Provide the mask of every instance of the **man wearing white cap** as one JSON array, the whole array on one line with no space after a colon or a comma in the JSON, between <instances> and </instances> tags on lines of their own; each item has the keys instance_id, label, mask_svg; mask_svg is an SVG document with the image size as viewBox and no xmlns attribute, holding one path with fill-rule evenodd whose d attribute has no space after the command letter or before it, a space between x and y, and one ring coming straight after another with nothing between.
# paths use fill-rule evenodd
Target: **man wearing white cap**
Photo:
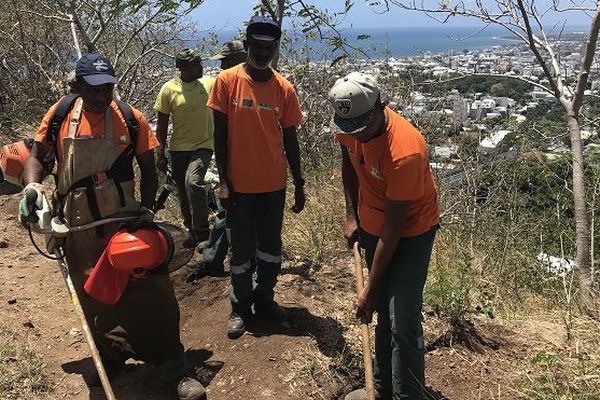
<instances>
[{"instance_id":1,"label":"man wearing white cap","mask_svg":"<svg viewBox=\"0 0 600 400\"><path fill-rule=\"evenodd\" d=\"M220 181L219 196L222 204L227 210L227 223L230 227L232 255L230 265L232 289L230 295L232 310L227 326L228 338L239 338L244 333L254 305L254 311L262 317L279 323L286 319L286 312L274 301L274 290L281 265L282 246L281 237L287 178L286 160L290 168L295 188L293 212L299 213L303 208L305 200L296 127L301 123L302 115L297 95L291 83L270 67L282 33L280 27L270 18L258 16L252 18L247 28L245 45L248 55L247 62L221 72L218 76L207 104L214 110L215 126L215 153Z\"/></svg>"},{"instance_id":2,"label":"man wearing white cap","mask_svg":"<svg viewBox=\"0 0 600 400\"><path fill-rule=\"evenodd\" d=\"M357 239L365 252L369 273L368 282L357 302L357 317L364 322L371 322L374 310L379 314L375 337L374 375L377 399L424 399L424 343L421 319L424 286L439 217L436 190L430 169L425 140L416 128L381 101L380 91L374 76L356 72L337 80L329 93L329 99L334 109L334 122L341 132L335 135L342 149L342 174L346 203L346 224L344 233L351 247ZM347 395L346 400L368 400L366 390L360 389Z\"/></svg>"}]
</instances>

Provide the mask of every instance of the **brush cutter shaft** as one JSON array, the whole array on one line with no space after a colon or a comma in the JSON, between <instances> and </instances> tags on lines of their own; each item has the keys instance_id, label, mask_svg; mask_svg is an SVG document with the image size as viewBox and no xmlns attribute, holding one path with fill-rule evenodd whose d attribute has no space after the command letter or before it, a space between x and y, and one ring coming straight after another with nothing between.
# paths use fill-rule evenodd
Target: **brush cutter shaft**
<instances>
[{"instance_id":1,"label":"brush cutter shaft","mask_svg":"<svg viewBox=\"0 0 600 400\"><path fill-rule=\"evenodd\" d=\"M58 262L61 272L66 284L76 313L82 325L82 330L86 341L89 347L95 367L97 371L104 391L106 396L107 400L116 400L115 396L101 359L90 329L86 319L78 297L69 274L68 268L64 260L61 249L57 249L54 254L59 258Z\"/></svg>"},{"instance_id":2,"label":"brush cutter shaft","mask_svg":"<svg viewBox=\"0 0 600 400\"><path fill-rule=\"evenodd\" d=\"M371 352L369 326L365 323L361 323L361 337L363 352L363 357L365 373L365 381L367 393L369 397L369 400L375 400L375 395L373 371L372 353ZM353 250L355 273L355 280L357 296L360 296L364 288L363 268L361 255L360 252L358 242L354 242Z\"/></svg>"}]
</instances>

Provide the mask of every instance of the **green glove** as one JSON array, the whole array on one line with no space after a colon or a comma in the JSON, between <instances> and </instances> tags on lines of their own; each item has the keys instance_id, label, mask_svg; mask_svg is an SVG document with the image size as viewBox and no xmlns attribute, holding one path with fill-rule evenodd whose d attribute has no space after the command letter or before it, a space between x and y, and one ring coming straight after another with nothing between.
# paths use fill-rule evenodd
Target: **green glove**
<instances>
[{"instance_id":1,"label":"green glove","mask_svg":"<svg viewBox=\"0 0 600 400\"><path fill-rule=\"evenodd\" d=\"M35 211L42 209L43 205L43 195L44 197L43 186L39 183L30 183L22 190L23 197L19 204L19 219L22 224L37 223L38 218Z\"/></svg>"}]
</instances>

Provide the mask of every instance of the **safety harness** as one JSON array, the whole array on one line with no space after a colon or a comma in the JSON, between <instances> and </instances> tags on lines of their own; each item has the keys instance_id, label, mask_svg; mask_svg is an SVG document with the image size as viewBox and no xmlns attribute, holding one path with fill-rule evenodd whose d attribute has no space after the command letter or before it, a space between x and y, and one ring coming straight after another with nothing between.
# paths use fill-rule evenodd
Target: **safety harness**
<instances>
[{"instance_id":1,"label":"safety harness","mask_svg":"<svg viewBox=\"0 0 600 400\"><path fill-rule=\"evenodd\" d=\"M125 195L119 183L134 180L133 162L139 131L139 124L133 113L132 109L126 102L114 99L126 123L130 138L130 143L120 154L108 170L81 179L73 183L65 193L55 193L54 200L54 207L60 220L64 219L63 201L70 192L79 188L85 188L88 205L93 217L97 220L102 218L94 190L94 186L109 179L113 179L120 198L121 206L125 206ZM55 157L59 159L56 145L62 125L67 115L80 96L75 94L62 97L59 101L52 117L49 122L46 137L46 142L54 151ZM71 118L69 130L75 132L80 121L81 111L79 107Z\"/></svg>"}]
</instances>

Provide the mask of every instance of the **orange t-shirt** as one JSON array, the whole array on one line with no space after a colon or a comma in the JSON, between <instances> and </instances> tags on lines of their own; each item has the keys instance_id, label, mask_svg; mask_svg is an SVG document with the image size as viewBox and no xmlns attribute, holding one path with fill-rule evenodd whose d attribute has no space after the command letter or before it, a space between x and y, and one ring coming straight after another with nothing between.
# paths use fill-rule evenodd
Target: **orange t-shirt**
<instances>
[{"instance_id":1,"label":"orange t-shirt","mask_svg":"<svg viewBox=\"0 0 600 400\"><path fill-rule=\"evenodd\" d=\"M412 201L404 225L399 227L402 237L418 236L439 223L439 216L437 195L428 160L426 143L420 132L405 119L386 107L387 129L385 133L365 143L360 143L348 134L336 134L336 138L348 151L350 159L359 181L358 215L361 228L371 234L380 237L383 229L385 217L384 206L386 199L397 201Z\"/></svg>"},{"instance_id":2,"label":"orange t-shirt","mask_svg":"<svg viewBox=\"0 0 600 400\"><path fill-rule=\"evenodd\" d=\"M156 148L159 144L154 133L142 113L138 110L132 107L134 116L138 122L139 129L135 153L136 155L140 155L149 150ZM79 125L75 136L88 136L95 137L104 134L105 128L104 113L98 114L82 111ZM121 150L125 150L131 141L125 120L117 106L116 101L111 103L114 130L113 135L115 141L119 142ZM60 130L56 148L58 162L63 159L63 145L62 140L68 136L69 124L73 110L73 107L65 117ZM46 143L46 136L48 125L58 104L58 101L49 109L43 118L34 140L39 142Z\"/></svg>"},{"instance_id":3,"label":"orange t-shirt","mask_svg":"<svg viewBox=\"0 0 600 400\"><path fill-rule=\"evenodd\" d=\"M245 70L243 63L235 67L222 71L217 77L209 98L207 106L227 115L228 127L227 137L228 145L228 172L234 191L242 193L264 193L285 189L287 172L283 143L282 129L299 125L302 120L302 114L298 98L292 84L274 70L273 75L267 82L257 82L252 80Z\"/></svg>"}]
</instances>

